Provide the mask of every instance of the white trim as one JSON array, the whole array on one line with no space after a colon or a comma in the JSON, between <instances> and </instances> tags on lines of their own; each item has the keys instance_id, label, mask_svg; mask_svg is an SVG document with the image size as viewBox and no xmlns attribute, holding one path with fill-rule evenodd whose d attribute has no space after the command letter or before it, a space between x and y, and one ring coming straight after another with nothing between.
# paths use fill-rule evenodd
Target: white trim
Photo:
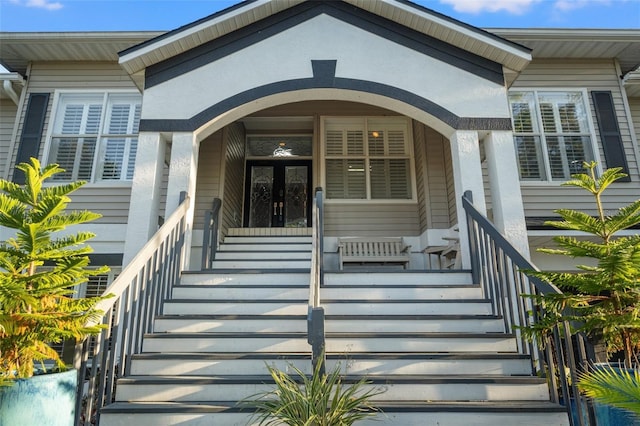
<instances>
[{"instance_id":1,"label":"white trim","mask_svg":"<svg viewBox=\"0 0 640 426\"><path fill-rule=\"evenodd\" d=\"M632 147L639 173L640 173L640 146L637 139L635 130L640 123L634 123L632 117L624 80L631 74L627 74L624 79L618 79L619 86L621 93L626 118L632 144ZM614 61L616 69L616 74L621 76L622 72L618 60Z\"/></svg>"},{"instance_id":2,"label":"white trim","mask_svg":"<svg viewBox=\"0 0 640 426\"><path fill-rule=\"evenodd\" d=\"M61 100L66 96L80 96L85 95L89 96L102 97L102 108L100 116L100 125L98 133L96 136L96 148L94 154L91 177L86 185L109 186L119 187L122 186L131 186L132 179L97 179L97 173L101 171L99 165L100 157L102 153L101 142L104 137L104 128L106 124L105 120L109 112L109 99L113 96L127 95L138 98L142 106L143 96L139 91L128 89L100 89L88 88L86 89L55 89L53 93L53 103L48 117L46 135L41 159L43 164L49 164L49 160L51 152L52 142L55 132L55 128L58 121L61 105ZM123 164L128 168L128 163L123 159ZM134 138L138 138L139 133ZM127 134L127 138L132 137ZM128 184L121 185L123 182Z\"/></svg>"},{"instance_id":3,"label":"white trim","mask_svg":"<svg viewBox=\"0 0 640 426\"><path fill-rule=\"evenodd\" d=\"M510 118L513 124L513 112L510 97L511 93L526 92L533 93L535 102L537 122L539 129L538 133L541 137L545 135L544 129L542 125L542 118L539 112L538 95L540 93L552 92L565 93L578 92L582 94L583 105L586 109L586 119L591 141L591 147L593 158L597 163L596 172L602 174L602 164L600 156L600 148L601 144L595 130L592 111L593 109L587 88L573 88L553 87L549 88L543 87L519 87L511 88L507 93L507 98L509 105ZM542 153L545 157L544 170L548 178L545 180L524 180L520 179L520 184L527 187L534 186L548 187L551 186L559 186L568 180L551 180L551 176L546 146L545 142ZM518 132L513 131L514 139ZM516 149L516 159L519 157Z\"/></svg>"}]
</instances>

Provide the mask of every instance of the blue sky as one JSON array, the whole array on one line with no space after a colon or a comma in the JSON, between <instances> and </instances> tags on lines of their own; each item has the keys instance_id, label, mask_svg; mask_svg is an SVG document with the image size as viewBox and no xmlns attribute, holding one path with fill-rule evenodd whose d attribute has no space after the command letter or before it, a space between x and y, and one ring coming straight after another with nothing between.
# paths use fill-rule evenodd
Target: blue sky
<instances>
[{"instance_id":1,"label":"blue sky","mask_svg":"<svg viewBox=\"0 0 640 426\"><path fill-rule=\"evenodd\" d=\"M23 0L0 0L0 31L102 31L125 30L171 30L235 4L234 0ZM640 29L640 0L413 0L419 4L473 25L485 28L532 28L537 27L552 28L627 28Z\"/></svg>"}]
</instances>

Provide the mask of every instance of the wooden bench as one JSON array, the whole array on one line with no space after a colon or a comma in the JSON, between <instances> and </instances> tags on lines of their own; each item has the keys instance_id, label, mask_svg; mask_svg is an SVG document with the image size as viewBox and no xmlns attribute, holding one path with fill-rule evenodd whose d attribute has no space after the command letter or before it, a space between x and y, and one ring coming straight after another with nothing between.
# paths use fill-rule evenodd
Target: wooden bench
<instances>
[{"instance_id":1,"label":"wooden bench","mask_svg":"<svg viewBox=\"0 0 640 426\"><path fill-rule=\"evenodd\" d=\"M340 269L342 271L345 263L380 263L385 264L389 263L402 264L405 270L408 267L411 255L410 250L410 246L405 244L401 237L374 237L366 238L350 237L348 238L338 238L338 245Z\"/></svg>"}]
</instances>

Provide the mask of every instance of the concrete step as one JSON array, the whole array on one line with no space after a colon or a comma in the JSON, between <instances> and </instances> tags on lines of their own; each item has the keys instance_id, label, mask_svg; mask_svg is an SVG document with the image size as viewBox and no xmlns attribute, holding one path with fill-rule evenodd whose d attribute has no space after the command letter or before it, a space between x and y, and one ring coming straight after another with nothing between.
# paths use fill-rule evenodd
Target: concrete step
<instances>
[{"instance_id":1,"label":"concrete step","mask_svg":"<svg viewBox=\"0 0 640 426\"><path fill-rule=\"evenodd\" d=\"M244 260L256 260L260 261L271 260L307 260L311 259L311 251L282 251L279 247L275 247L269 251L225 251L216 253L215 261L228 260L235 260L239 259Z\"/></svg>"},{"instance_id":2,"label":"concrete step","mask_svg":"<svg viewBox=\"0 0 640 426\"><path fill-rule=\"evenodd\" d=\"M239 244L237 243L246 244L287 244L291 243L296 244L312 244L312 236L226 236L222 244Z\"/></svg>"},{"instance_id":3,"label":"concrete step","mask_svg":"<svg viewBox=\"0 0 640 426\"><path fill-rule=\"evenodd\" d=\"M180 281L180 285L213 285L222 284L242 286L247 285L253 286L257 285L264 286L300 285L305 286L309 285L309 270L289 271L257 271L254 267L243 271L219 270L214 273L206 271L204 272L183 272Z\"/></svg>"},{"instance_id":4,"label":"concrete step","mask_svg":"<svg viewBox=\"0 0 640 426\"><path fill-rule=\"evenodd\" d=\"M276 250L281 251L298 252L296 251L311 252L311 243L290 243L292 242L283 243L225 243L219 246L216 256L221 253L230 251L233 252L239 251L246 252L254 252L252 251L262 252Z\"/></svg>"},{"instance_id":5,"label":"concrete step","mask_svg":"<svg viewBox=\"0 0 640 426\"><path fill-rule=\"evenodd\" d=\"M164 315L256 315L260 314L269 315L306 315L308 310L308 300L304 299L283 299L271 301L265 301L250 299L236 299L232 301L221 299L202 300L184 299L173 299L165 302L164 307Z\"/></svg>"},{"instance_id":6,"label":"concrete step","mask_svg":"<svg viewBox=\"0 0 640 426\"><path fill-rule=\"evenodd\" d=\"M380 285L387 286L395 284L404 285L450 285L473 284L471 273L468 271L447 270L429 271L407 270L395 271L391 270L387 271L363 272L348 272L326 271L324 278L325 286L329 287L333 286L352 285L373 286Z\"/></svg>"},{"instance_id":7,"label":"concrete step","mask_svg":"<svg viewBox=\"0 0 640 426\"><path fill-rule=\"evenodd\" d=\"M240 259L222 260L214 260L212 263L212 269L256 269L261 270L268 269L272 270L299 269L310 269L310 259L295 259L290 257L285 259L265 260Z\"/></svg>"},{"instance_id":8,"label":"concrete step","mask_svg":"<svg viewBox=\"0 0 640 426\"><path fill-rule=\"evenodd\" d=\"M415 376L381 375L368 377L369 383L363 389L373 388L383 390L382 394L372 397L372 401L518 401L544 401L548 399L548 389L544 379L528 377L482 376L478 375L461 377L445 376ZM116 397L117 401L227 401L232 402L242 400L252 395L273 389L273 379L269 375L247 376L217 376L213 377L199 376L130 376L118 380L118 391ZM359 377L345 376L342 382L346 384L359 380Z\"/></svg>"},{"instance_id":9,"label":"concrete step","mask_svg":"<svg viewBox=\"0 0 640 426\"><path fill-rule=\"evenodd\" d=\"M227 333L176 333L154 334L145 335L143 342L143 352L180 353L199 353L203 352L218 353L239 353L243 352L250 353L264 352L271 353L296 353L309 354L311 349L307 341L307 336L305 331L304 333L245 333L241 334Z\"/></svg>"},{"instance_id":10,"label":"concrete step","mask_svg":"<svg viewBox=\"0 0 640 426\"><path fill-rule=\"evenodd\" d=\"M398 299L392 300L378 300L370 301L365 299L357 300L323 299L321 303L325 310L325 315L436 315L440 314L463 315L482 315L491 314L491 306L489 301L478 299L451 299L429 300L412 300L414 299L402 300Z\"/></svg>"},{"instance_id":11,"label":"concrete step","mask_svg":"<svg viewBox=\"0 0 640 426\"><path fill-rule=\"evenodd\" d=\"M568 417L564 408L556 404L538 401L511 401L489 402L438 402L379 405L384 412L370 419L359 421L357 425L374 426L384 425L403 426L494 426L498 425L511 426L569 426ZM177 402L154 403L138 402L118 402L104 409L100 419L101 426L171 426L175 425L196 426L224 425L229 426L255 426L258 422L251 422L251 413L238 407L234 403L216 402L183 403Z\"/></svg>"},{"instance_id":12,"label":"concrete step","mask_svg":"<svg viewBox=\"0 0 640 426\"><path fill-rule=\"evenodd\" d=\"M323 299L344 300L390 300L397 299L411 300L467 299L482 299L480 287L463 285L459 286L419 286L387 286L365 287L355 286L347 287L325 287L321 289ZM249 297L259 299L288 298L303 298L308 297L308 284L304 285L273 286L253 285L240 286L232 284L218 284L214 285L196 284L182 284L174 287L173 297L180 299L236 299Z\"/></svg>"},{"instance_id":13,"label":"concrete step","mask_svg":"<svg viewBox=\"0 0 640 426\"><path fill-rule=\"evenodd\" d=\"M264 300L277 299L298 299L302 300L308 298L309 293L309 289L308 285L275 286L249 285L243 286L223 285L180 285L174 287L172 297L176 299L192 299L196 300L213 299L227 300L248 299Z\"/></svg>"},{"instance_id":14,"label":"concrete step","mask_svg":"<svg viewBox=\"0 0 640 426\"><path fill-rule=\"evenodd\" d=\"M500 333L481 333L477 334L467 333L329 333L326 337L326 349L328 353L347 354L357 352L429 353L442 352L493 352L514 353L516 349L515 339L511 336ZM227 333L164 333L144 335L143 352L163 352L167 353L196 352L272 352L307 353L311 350L306 339L306 333L245 333L241 334Z\"/></svg>"},{"instance_id":15,"label":"concrete step","mask_svg":"<svg viewBox=\"0 0 640 426\"><path fill-rule=\"evenodd\" d=\"M504 332L505 326L501 318L491 315L403 315L385 316L331 315L326 317L325 328L326 332L338 332L346 330L359 333L392 332L469 332L473 333ZM307 332L306 315L271 315L267 317L260 315L163 315L155 320L154 331L159 333L188 332L229 332L233 333L250 332Z\"/></svg>"},{"instance_id":16,"label":"concrete step","mask_svg":"<svg viewBox=\"0 0 640 426\"><path fill-rule=\"evenodd\" d=\"M321 301L327 315L442 315L446 314L457 315L484 315L491 314L491 307L488 302L475 300L454 300L418 301L411 300L357 301L325 300ZM196 300L191 299L174 299L164 302L164 315L240 315L244 314L287 315L299 315L307 313L308 299L281 299L275 300L235 299L231 300L221 299Z\"/></svg>"},{"instance_id":17,"label":"concrete step","mask_svg":"<svg viewBox=\"0 0 640 426\"><path fill-rule=\"evenodd\" d=\"M492 375L525 376L531 374L531 367L528 357L514 354L481 353L471 354L404 354L382 353L352 353L348 355L334 354L327 354L327 369L331 371L338 366L344 374L373 376L382 374L405 375ZM236 375L263 375L267 372L266 365L274 366L282 371L293 373L293 366L307 374L311 374L311 363L309 354L265 353L188 353L180 354L145 353L132 356L131 375L174 375L197 376Z\"/></svg>"}]
</instances>

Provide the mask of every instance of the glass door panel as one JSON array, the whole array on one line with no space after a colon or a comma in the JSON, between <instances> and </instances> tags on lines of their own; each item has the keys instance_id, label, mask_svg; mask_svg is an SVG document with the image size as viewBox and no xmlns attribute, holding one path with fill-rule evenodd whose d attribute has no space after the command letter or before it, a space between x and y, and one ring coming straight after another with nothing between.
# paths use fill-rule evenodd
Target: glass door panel
<instances>
[{"instance_id":1,"label":"glass door panel","mask_svg":"<svg viewBox=\"0 0 640 426\"><path fill-rule=\"evenodd\" d=\"M310 225L308 219L310 211L311 162L306 160L288 161L268 161L256 160L247 162L247 174L245 188L244 227L306 227Z\"/></svg>"},{"instance_id":2,"label":"glass door panel","mask_svg":"<svg viewBox=\"0 0 640 426\"><path fill-rule=\"evenodd\" d=\"M249 206L249 227L270 227L272 219L271 208L273 200L274 180L274 166L252 166L250 169L250 183Z\"/></svg>"},{"instance_id":3,"label":"glass door panel","mask_svg":"<svg viewBox=\"0 0 640 426\"><path fill-rule=\"evenodd\" d=\"M284 224L285 227L307 227L308 178L308 166L303 165L301 166L285 166L284 170L285 174L284 185L285 185L284 198L285 211Z\"/></svg>"}]
</instances>

